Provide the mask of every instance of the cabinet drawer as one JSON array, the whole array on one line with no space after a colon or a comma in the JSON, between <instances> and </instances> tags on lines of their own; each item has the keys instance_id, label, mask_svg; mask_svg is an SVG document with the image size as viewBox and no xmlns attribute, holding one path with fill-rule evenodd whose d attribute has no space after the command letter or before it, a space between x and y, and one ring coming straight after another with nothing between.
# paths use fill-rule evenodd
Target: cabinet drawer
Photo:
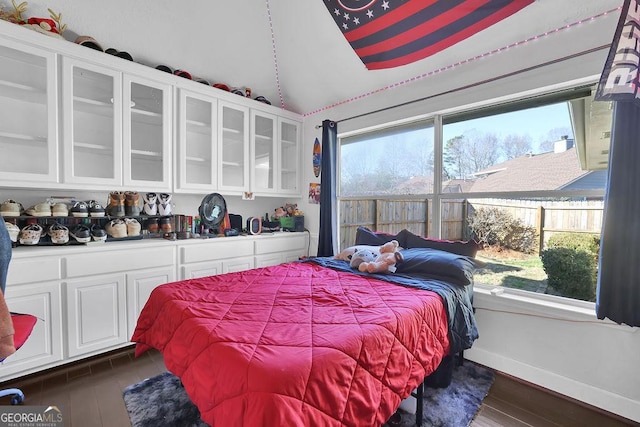
<instances>
[{"instance_id":1,"label":"cabinet drawer","mask_svg":"<svg viewBox=\"0 0 640 427\"><path fill-rule=\"evenodd\" d=\"M202 244L185 246L181 248L181 263L188 263L208 261L227 258L241 257L253 255L253 245L251 241L247 240L240 240L244 237L232 237L230 238L221 238L221 240Z\"/></svg>"},{"instance_id":2,"label":"cabinet drawer","mask_svg":"<svg viewBox=\"0 0 640 427\"><path fill-rule=\"evenodd\" d=\"M290 251L300 249L303 251L306 246L306 234L301 233L298 235L289 235L281 237L269 237L257 239L254 243L255 245L255 255L261 254Z\"/></svg>"},{"instance_id":3,"label":"cabinet drawer","mask_svg":"<svg viewBox=\"0 0 640 427\"><path fill-rule=\"evenodd\" d=\"M169 247L163 248L153 248L146 247L136 250L117 250L75 255L67 257L66 261L67 265L67 277L89 276L108 273L143 269L164 266L172 266L175 262L173 248Z\"/></svg>"},{"instance_id":4,"label":"cabinet drawer","mask_svg":"<svg viewBox=\"0 0 640 427\"><path fill-rule=\"evenodd\" d=\"M59 280L61 277L61 258L57 257L43 257L36 260L32 258L18 259L12 259L9 269L7 281L8 285L18 284L32 283L53 280Z\"/></svg>"}]
</instances>

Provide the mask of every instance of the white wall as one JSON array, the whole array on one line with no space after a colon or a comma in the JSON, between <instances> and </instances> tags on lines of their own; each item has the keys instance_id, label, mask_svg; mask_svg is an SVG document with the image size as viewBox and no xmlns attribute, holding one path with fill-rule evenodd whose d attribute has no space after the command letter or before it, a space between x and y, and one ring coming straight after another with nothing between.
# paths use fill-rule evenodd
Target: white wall
<instances>
[{"instance_id":1,"label":"white wall","mask_svg":"<svg viewBox=\"0 0 640 427\"><path fill-rule=\"evenodd\" d=\"M556 297L527 298L517 293L506 292L497 296L478 288L475 301L480 337L464 357L506 373L636 421L640 421L640 365L640 339L638 329L597 321L593 303L567 305L568 300ZM397 96L392 89L306 117L304 126L303 169L303 186L315 180L311 167L312 144L315 137L321 138L321 130L314 128L325 119L338 120L338 133L351 132L384 124L511 96L544 87L562 86L569 82L586 81L601 73L609 49L601 49L569 59L560 59L572 55L550 50L552 45L571 46L575 52L587 51L563 38L549 38L534 46L538 49L525 51L518 57L497 55L479 62L455 68L436 87L428 85L429 79L405 86ZM408 90L413 90L413 99L428 98L422 101L371 114L366 113L380 109L395 97L404 98ZM313 236L317 237L318 206L302 203L308 219L307 226ZM456 73L476 73L480 85L457 90ZM589 36L580 32L592 24L588 23L582 28L571 29L573 37L585 39ZM540 69L534 65L550 63ZM502 75L510 76L493 80Z\"/></svg>"}]
</instances>

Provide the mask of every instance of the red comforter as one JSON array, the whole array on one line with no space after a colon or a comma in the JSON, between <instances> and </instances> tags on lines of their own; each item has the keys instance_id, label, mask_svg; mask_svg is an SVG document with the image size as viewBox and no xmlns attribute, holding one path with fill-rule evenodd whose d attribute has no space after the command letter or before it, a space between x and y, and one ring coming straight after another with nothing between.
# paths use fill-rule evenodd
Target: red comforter
<instances>
[{"instance_id":1,"label":"red comforter","mask_svg":"<svg viewBox=\"0 0 640 427\"><path fill-rule=\"evenodd\" d=\"M434 370L449 350L445 309L439 296L429 291L400 286L375 279L337 271L311 263L291 263L276 266L166 284L155 289L140 316L132 340L137 343L136 355L154 347L162 353L168 370L180 377L189 396L199 409L203 420L213 426L380 426L393 414L401 401Z\"/></svg>"}]
</instances>

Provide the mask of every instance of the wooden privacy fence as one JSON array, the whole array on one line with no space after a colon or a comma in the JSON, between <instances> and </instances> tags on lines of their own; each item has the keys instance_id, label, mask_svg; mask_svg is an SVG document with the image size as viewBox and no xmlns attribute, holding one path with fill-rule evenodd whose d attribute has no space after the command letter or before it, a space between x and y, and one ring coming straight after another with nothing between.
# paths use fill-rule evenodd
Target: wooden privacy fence
<instances>
[{"instance_id":1,"label":"wooden privacy fence","mask_svg":"<svg viewBox=\"0 0 640 427\"><path fill-rule=\"evenodd\" d=\"M539 238L537 248L538 253L542 251L551 236L557 233L575 233L600 235L603 223L603 212L604 204L603 200L557 201L522 200L498 199L472 199L470 203L470 215L476 209L496 207L507 211L515 218L522 220L524 224L535 227Z\"/></svg>"},{"instance_id":2,"label":"wooden privacy fence","mask_svg":"<svg viewBox=\"0 0 640 427\"><path fill-rule=\"evenodd\" d=\"M466 219L477 209L496 207L507 211L515 218L522 220L524 224L535 227L539 238L537 248L540 252L548 240L554 233L564 232L600 234L603 221L603 200L573 201L555 201L491 199L452 200L442 200L442 223L441 238L452 240L465 240L471 238ZM403 229L407 229L415 234L426 236L430 236L432 201L428 199L346 199L340 201L340 249L353 245L355 241L356 230L360 226L365 226L372 230L394 234Z\"/></svg>"},{"instance_id":3,"label":"wooden privacy fence","mask_svg":"<svg viewBox=\"0 0 640 427\"><path fill-rule=\"evenodd\" d=\"M376 231L395 234L403 229L407 229L416 235L429 236L431 227L431 210L432 204L429 199L350 199L340 201L340 250L354 244L357 227L363 226ZM466 235L467 202L463 200L444 200L442 204L442 238L453 240L463 239Z\"/></svg>"}]
</instances>

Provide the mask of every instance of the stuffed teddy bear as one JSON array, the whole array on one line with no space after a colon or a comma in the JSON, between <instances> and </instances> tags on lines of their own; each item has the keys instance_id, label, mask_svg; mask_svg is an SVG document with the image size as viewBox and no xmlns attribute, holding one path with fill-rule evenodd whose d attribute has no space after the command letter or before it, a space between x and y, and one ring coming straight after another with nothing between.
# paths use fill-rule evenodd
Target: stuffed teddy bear
<instances>
[{"instance_id":1,"label":"stuffed teddy bear","mask_svg":"<svg viewBox=\"0 0 640 427\"><path fill-rule=\"evenodd\" d=\"M284 207L286 214L286 216L294 216L295 211L297 208L297 204L286 203Z\"/></svg>"},{"instance_id":2,"label":"stuffed teddy bear","mask_svg":"<svg viewBox=\"0 0 640 427\"><path fill-rule=\"evenodd\" d=\"M358 269L360 272L377 273L385 273L390 272L392 273L396 271L396 264L402 261L403 257L399 251L399 243L395 240L388 242L381 246L379 250L380 252L378 256L372 261L366 261L359 264Z\"/></svg>"},{"instance_id":3,"label":"stuffed teddy bear","mask_svg":"<svg viewBox=\"0 0 640 427\"><path fill-rule=\"evenodd\" d=\"M338 254L334 256L334 260L335 259L346 261L350 261L355 253L359 251L366 250L370 251L376 256L380 254L380 246L366 245L356 245L344 249Z\"/></svg>"},{"instance_id":4,"label":"stuffed teddy bear","mask_svg":"<svg viewBox=\"0 0 640 427\"><path fill-rule=\"evenodd\" d=\"M273 217L275 221L277 221L281 218L286 217L286 212L284 208L285 207L279 207L275 209Z\"/></svg>"},{"instance_id":5,"label":"stuffed teddy bear","mask_svg":"<svg viewBox=\"0 0 640 427\"><path fill-rule=\"evenodd\" d=\"M366 262L370 263L376 260L379 254L369 249L359 249L361 250L356 250L350 259L350 267L354 269L358 269L361 264Z\"/></svg>"}]
</instances>

